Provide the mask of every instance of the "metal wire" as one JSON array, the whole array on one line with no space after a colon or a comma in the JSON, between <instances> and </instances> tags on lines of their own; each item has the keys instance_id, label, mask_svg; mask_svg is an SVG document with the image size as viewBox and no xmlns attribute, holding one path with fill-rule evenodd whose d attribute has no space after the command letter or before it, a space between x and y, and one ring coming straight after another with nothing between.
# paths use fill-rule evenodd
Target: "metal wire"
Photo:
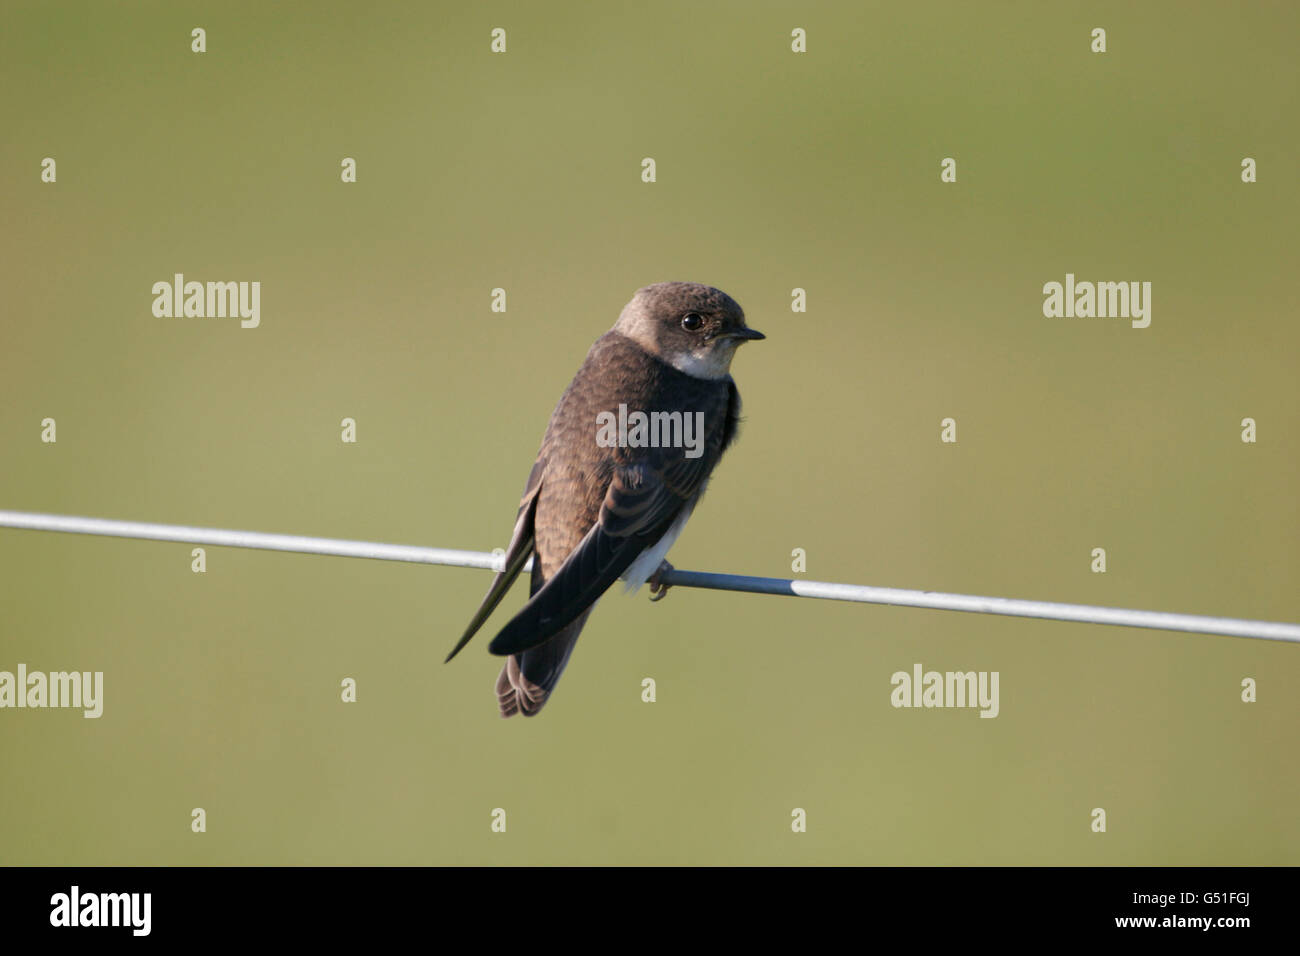
<instances>
[{"instance_id":1,"label":"metal wire","mask_svg":"<svg viewBox=\"0 0 1300 956\"><path fill-rule=\"evenodd\" d=\"M673 586L947 610L1209 634L1300 643L1300 624L1206 616L834 583L678 570L663 575L664 583ZM503 554L245 531L0 510L0 527L153 540L499 570L503 563Z\"/></svg>"}]
</instances>

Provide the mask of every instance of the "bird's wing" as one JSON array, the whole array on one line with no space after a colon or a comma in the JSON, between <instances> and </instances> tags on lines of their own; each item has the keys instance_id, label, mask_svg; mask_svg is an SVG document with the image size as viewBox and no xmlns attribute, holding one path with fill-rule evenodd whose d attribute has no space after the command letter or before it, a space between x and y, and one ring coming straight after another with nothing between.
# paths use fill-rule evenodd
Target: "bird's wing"
<instances>
[{"instance_id":1,"label":"bird's wing","mask_svg":"<svg viewBox=\"0 0 1300 956\"><path fill-rule=\"evenodd\" d=\"M616 468L601 508L599 519L551 578L542 587L492 641L488 650L497 655L517 654L542 644L580 616L633 562L645 548L655 544L685 505L700 492L716 455L704 455L698 458L628 463Z\"/></svg>"},{"instance_id":2,"label":"bird's wing","mask_svg":"<svg viewBox=\"0 0 1300 956\"><path fill-rule=\"evenodd\" d=\"M445 660L449 661L468 643L504 597L532 553L534 541L534 520L545 467L545 458L539 454L531 472L522 498L511 540L506 551L503 569L496 574L491 585L480 606L460 639Z\"/></svg>"}]
</instances>

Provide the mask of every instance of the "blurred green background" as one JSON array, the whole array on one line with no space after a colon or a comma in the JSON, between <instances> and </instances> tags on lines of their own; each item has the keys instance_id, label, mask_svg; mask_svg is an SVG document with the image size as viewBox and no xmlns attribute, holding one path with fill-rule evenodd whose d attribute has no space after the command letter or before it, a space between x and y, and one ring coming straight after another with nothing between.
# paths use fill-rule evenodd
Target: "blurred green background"
<instances>
[{"instance_id":1,"label":"blurred green background","mask_svg":"<svg viewBox=\"0 0 1300 956\"><path fill-rule=\"evenodd\" d=\"M768 338L736 360L747 423L671 557L678 567L789 577L797 546L813 579L1294 621L1298 619L1296 224L1300 206L1295 4L584 4L4 3L0 42L3 323L0 327L0 507L484 550L506 545L519 495L555 400L636 287L665 279L701 280L732 293ZM1300 647L1238 639L676 589L662 605L614 594L600 604L547 710L535 720L497 718L486 641L525 597L519 586L482 635L451 665L441 663L489 584L486 572L214 548L196 575L186 545L0 530L0 669L103 670L106 713L95 722L74 711L0 711L0 862L13 864L494 863L1300 864ZM931 670L999 670L1002 714L891 708L889 675L919 662ZM151 285L172 277L262 282L261 328L226 320L153 318ZM1070 272L1082 279L1152 281L1153 322L1043 317L1041 286ZM959 443L939 443L940 419L957 419ZM507 29L508 53L489 53L491 28ZM1242 157L1259 161L1259 183L1240 182ZM206 808L208 833L190 833L190 808ZM340 183L342 157L357 158L358 183ZM358 680L358 703L339 703L343 677ZM357 419L358 444L340 442L341 418ZM1108 29L1108 53L1089 52L1095 26ZM508 313L489 311L492 288L508 290ZM790 312L792 288L807 288L808 313ZM1107 548L1108 573L1090 572L1092 548ZM39 182L43 157L57 159L57 184ZM39 441L44 417L58 420L58 444ZM1239 441L1245 416L1258 420L1258 444ZM958 182L940 183L942 158L958 160ZM791 808L808 811L808 833L791 833ZM790 52L792 28L807 29L808 53ZM508 810L507 834L489 831L494 807ZM1246 676L1258 679L1259 702L1239 701ZM190 52L194 26L207 29L207 53ZM642 678L657 679L658 702L641 702ZM1096 806L1108 810L1106 835L1088 827ZM645 156L657 160L658 182L640 182Z\"/></svg>"}]
</instances>

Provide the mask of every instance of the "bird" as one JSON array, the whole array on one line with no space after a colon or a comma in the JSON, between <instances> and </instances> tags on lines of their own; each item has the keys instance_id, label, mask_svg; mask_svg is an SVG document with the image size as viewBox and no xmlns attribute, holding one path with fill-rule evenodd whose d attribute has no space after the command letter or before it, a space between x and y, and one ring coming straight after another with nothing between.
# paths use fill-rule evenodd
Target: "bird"
<instances>
[{"instance_id":1,"label":"bird","mask_svg":"<svg viewBox=\"0 0 1300 956\"><path fill-rule=\"evenodd\" d=\"M490 642L489 652L506 658L494 688L501 717L536 715L548 701L596 601L621 577L630 592L649 582L652 601L665 596L666 555L686 524L724 451L735 441L742 404L729 368L740 344L766 338L747 326L743 310L731 296L714 287L692 282L661 282L638 289L611 329L597 339L553 411L524 489L504 559L476 613L446 660L452 660L480 629L532 557L529 600Z\"/></svg>"}]
</instances>

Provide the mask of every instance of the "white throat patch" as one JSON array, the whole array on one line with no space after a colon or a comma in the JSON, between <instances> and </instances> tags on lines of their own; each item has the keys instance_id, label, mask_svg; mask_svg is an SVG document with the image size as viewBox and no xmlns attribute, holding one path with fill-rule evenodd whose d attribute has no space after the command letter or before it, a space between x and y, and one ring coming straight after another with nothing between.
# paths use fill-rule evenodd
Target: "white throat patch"
<instances>
[{"instance_id":1,"label":"white throat patch","mask_svg":"<svg viewBox=\"0 0 1300 956\"><path fill-rule=\"evenodd\" d=\"M730 364L735 352L735 347L721 349L705 352L703 356L693 353L684 353L657 356L663 361L686 374L696 378L711 380L720 380L728 377Z\"/></svg>"}]
</instances>

